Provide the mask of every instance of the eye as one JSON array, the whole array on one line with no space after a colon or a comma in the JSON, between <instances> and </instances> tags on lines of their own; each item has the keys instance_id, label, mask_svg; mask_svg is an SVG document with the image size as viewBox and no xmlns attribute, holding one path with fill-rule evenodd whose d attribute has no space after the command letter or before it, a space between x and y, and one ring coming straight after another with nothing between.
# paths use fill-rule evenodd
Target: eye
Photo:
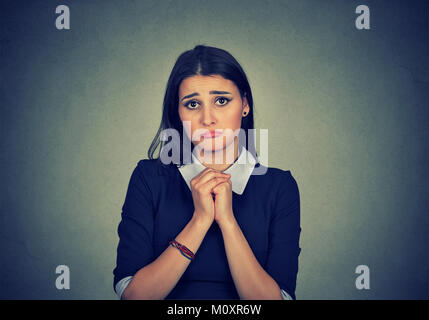
<instances>
[{"instance_id":1,"label":"eye","mask_svg":"<svg viewBox=\"0 0 429 320\"><path fill-rule=\"evenodd\" d=\"M221 104L219 105L223 106L226 105L230 100L231 102L231 99L224 97L219 97L216 102L220 102Z\"/></svg>"},{"instance_id":2,"label":"eye","mask_svg":"<svg viewBox=\"0 0 429 320\"><path fill-rule=\"evenodd\" d=\"M197 108L196 104L198 104L198 102L194 100L192 100L184 104L187 108L191 109L195 109Z\"/></svg>"}]
</instances>

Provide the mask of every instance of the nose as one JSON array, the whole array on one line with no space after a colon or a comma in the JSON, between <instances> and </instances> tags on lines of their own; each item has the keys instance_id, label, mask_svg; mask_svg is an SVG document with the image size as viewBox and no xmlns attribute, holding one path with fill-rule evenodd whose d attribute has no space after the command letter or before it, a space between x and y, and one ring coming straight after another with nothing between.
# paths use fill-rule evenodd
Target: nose
<instances>
[{"instance_id":1,"label":"nose","mask_svg":"<svg viewBox=\"0 0 429 320\"><path fill-rule=\"evenodd\" d=\"M208 107L209 106L205 106L202 108L201 119L201 123L205 126L209 126L215 123L216 123L215 116L214 116L212 108Z\"/></svg>"}]
</instances>

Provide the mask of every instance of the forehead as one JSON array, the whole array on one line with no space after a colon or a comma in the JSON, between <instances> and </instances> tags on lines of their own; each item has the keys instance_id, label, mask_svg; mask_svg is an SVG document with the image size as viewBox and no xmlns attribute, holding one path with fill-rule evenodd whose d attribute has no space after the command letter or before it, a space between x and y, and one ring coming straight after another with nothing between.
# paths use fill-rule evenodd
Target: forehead
<instances>
[{"instance_id":1,"label":"forehead","mask_svg":"<svg viewBox=\"0 0 429 320\"><path fill-rule=\"evenodd\" d=\"M212 90L227 91L234 93L238 92L236 85L230 80L226 79L219 75L204 76L200 75L196 75L184 79L181 83L179 87L179 95L182 96L196 92L201 93L207 93Z\"/></svg>"}]
</instances>

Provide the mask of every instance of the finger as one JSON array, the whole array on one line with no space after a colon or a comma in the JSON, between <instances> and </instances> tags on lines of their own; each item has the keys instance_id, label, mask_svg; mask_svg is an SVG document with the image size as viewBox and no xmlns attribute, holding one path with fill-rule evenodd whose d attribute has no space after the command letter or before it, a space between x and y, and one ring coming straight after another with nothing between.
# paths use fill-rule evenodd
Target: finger
<instances>
[{"instance_id":1,"label":"finger","mask_svg":"<svg viewBox=\"0 0 429 320\"><path fill-rule=\"evenodd\" d=\"M198 189L204 193L211 191L209 192L211 192L214 187L222 183L226 182L229 178L216 176L206 182L202 184L199 183L195 185L195 188Z\"/></svg>"},{"instance_id":2,"label":"finger","mask_svg":"<svg viewBox=\"0 0 429 320\"><path fill-rule=\"evenodd\" d=\"M205 174L201 176L198 182L198 184L203 184L212 179L218 177L225 178L229 178L229 175L227 175L221 172L217 171L210 171Z\"/></svg>"},{"instance_id":3,"label":"finger","mask_svg":"<svg viewBox=\"0 0 429 320\"><path fill-rule=\"evenodd\" d=\"M221 192L222 188L226 187L226 189L230 188L226 185L227 186L222 186L223 184L227 184L231 185L231 184L230 180L226 180L226 181L220 183L214 187L213 188L211 191L212 193L217 194L220 192Z\"/></svg>"},{"instance_id":4,"label":"finger","mask_svg":"<svg viewBox=\"0 0 429 320\"><path fill-rule=\"evenodd\" d=\"M201 177L202 177L208 173L211 172L215 171L216 170L211 168L207 168L203 170L199 173L192 179L195 183L199 181Z\"/></svg>"},{"instance_id":5,"label":"finger","mask_svg":"<svg viewBox=\"0 0 429 320\"><path fill-rule=\"evenodd\" d=\"M212 171L208 171L198 179L195 184L198 185L204 184L210 180L216 177L230 178L230 175L225 174L215 170L210 170Z\"/></svg>"},{"instance_id":6,"label":"finger","mask_svg":"<svg viewBox=\"0 0 429 320\"><path fill-rule=\"evenodd\" d=\"M215 177L204 184L204 185L199 189L206 193L210 191L211 193L215 187L227 181L227 178L217 177Z\"/></svg>"},{"instance_id":7,"label":"finger","mask_svg":"<svg viewBox=\"0 0 429 320\"><path fill-rule=\"evenodd\" d=\"M209 172L213 171L215 169L209 168L207 168L205 169L199 173L193 178L192 179L190 182L191 186L194 187L199 181L202 176Z\"/></svg>"},{"instance_id":8,"label":"finger","mask_svg":"<svg viewBox=\"0 0 429 320\"><path fill-rule=\"evenodd\" d=\"M203 175L208 172L213 170L215 170L211 168L207 168L203 170L194 177L194 178L198 179Z\"/></svg>"}]
</instances>

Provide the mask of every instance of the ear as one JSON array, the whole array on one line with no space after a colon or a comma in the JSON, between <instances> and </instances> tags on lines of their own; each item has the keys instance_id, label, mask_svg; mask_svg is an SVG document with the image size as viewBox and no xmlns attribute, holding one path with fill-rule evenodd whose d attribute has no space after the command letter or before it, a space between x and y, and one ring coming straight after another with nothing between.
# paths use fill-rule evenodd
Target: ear
<instances>
[{"instance_id":1,"label":"ear","mask_svg":"<svg viewBox=\"0 0 429 320\"><path fill-rule=\"evenodd\" d=\"M246 95L246 93L243 98L242 111L242 116L244 117L248 115L250 111L250 107L249 107ZM243 115L243 113L246 113L246 115Z\"/></svg>"}]
</instances>

